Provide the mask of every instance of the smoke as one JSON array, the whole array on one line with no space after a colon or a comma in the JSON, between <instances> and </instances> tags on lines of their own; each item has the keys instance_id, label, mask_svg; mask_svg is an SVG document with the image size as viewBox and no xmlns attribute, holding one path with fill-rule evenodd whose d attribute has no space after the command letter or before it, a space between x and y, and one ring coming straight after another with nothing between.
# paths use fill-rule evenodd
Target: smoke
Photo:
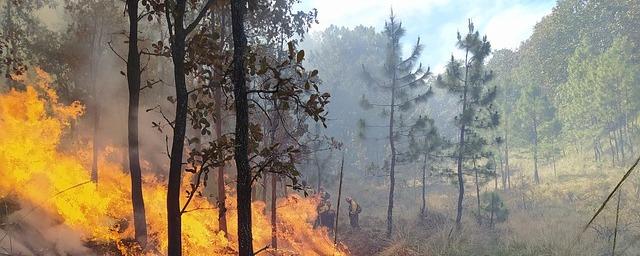
<instances>
[{"instance_id":1,"label":"smoke","mask_svg":"<svg viewBox=\"0 0 640 256\"><path fill-rule=\"evenodd\" d=\"M21 209L7 215L0 231L0 251L12 255L94 255L93 251L84 245L84 241L77 231L64 224L62 220L42 211L40 208L21 200Z\"/></svg>"}]
</instances>

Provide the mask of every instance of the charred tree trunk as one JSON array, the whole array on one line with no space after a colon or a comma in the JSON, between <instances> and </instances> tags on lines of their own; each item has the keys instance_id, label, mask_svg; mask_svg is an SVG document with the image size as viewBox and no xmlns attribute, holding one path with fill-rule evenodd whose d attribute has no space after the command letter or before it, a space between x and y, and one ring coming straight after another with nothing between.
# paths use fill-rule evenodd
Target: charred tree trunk
<instances>
[{"instance_id":1,"label":"charred tree trunk","mask_svg":"<svg viewBox=\"0 0 640 256\"><path fill-rule=\"evenodd\" d=\"M277 182L278 176L274 173L272 173L271 176L271 222L272 236L272 240L271 245L273 249L277 251L278 246L277 243L277 205L276 207L277 199Z\"/></svg>"},{"instance_id":2,"label":"charred tree trunk","mask_svg":"<svg viewBox=\"0 0 640 256\"><path fill-rule=\"evenodd\" d=\"M142 185L141 170L139 158L139 142L138 129L139 121L138 117L139 109L140 81L141 73L137 34L138 32L138 0L128 0L128 13L130 25L129 38L129 44L127 64L127 75L129 94L128 119L128 152L131 183L131 194L133 210L135 235L136 240L144 247L146 245L147 237L146 217L142 189ZM96 155L96 146L94 143L94 162ZM95 170L96 174L95 178L97 179L97 167Z\"/></svg>"},{"instance_id":3,"label":"charred tree trunk","mask_svg":"<svg viewBox=\"0 0 640 256\"><path fill-rule=\"evenodd\" d=\"M98 165L99 143L98 138L99 116L98 90L96 76L96 65L95 60L96 56L94 56L95 50L96 40L97 42L95 30L91 41L90 52L90 61L89 73L90 77L89 79L92 85L92 95L93 99L92 102L93 120L92 143L93 144L92 151L92 159L91 180L96 183L98 182ZM98 30L97 29L94 25L94 29ZM132 29L132 26L129 27Z\"/></svg>"},{"instance_id":4,"label":"charred tree trunk","mask_svg":"<svg viewBox=\"0 0 640 256\"><path fill-rule=\"evenodd\" d=\"M234 85L234 98L236 113L235 140L235 158L237 169L237 195L239 254L240 256L254 255L252 242L251 215L251 182L252 178L248 155L249 151L248 146L248 135L249 121L248 104L246 84L244 72L245 68L244 61L245 50L247 43L244 26L244 17L246 6L246 0L232 0L231 5L233 42L234 48L232 81Z\"/></svg>"},{"instance_id":5,"label":"charred tree trunk","mask_svg":"<svg viewBox=\"0 0 640 256\"><path fill-rule=\"evenodd\" d=\"M185 56L186 48L186 38L187 32L184 26L184 16L186 8L186 0L177 0L172 8L168 7L172 12L167 13L167 20L171 15L174 21L173 28L174 34L172 38L171 48L174 67L174 73L176 96L176 103L175 118L173 126L173 133L168 182L167 202L168 232L168 255L177 256L182 255L181 226L181 216L180 199L182 166L184 142L188 107L188 94L186 84Z\"/></svg>"}]
</instances>

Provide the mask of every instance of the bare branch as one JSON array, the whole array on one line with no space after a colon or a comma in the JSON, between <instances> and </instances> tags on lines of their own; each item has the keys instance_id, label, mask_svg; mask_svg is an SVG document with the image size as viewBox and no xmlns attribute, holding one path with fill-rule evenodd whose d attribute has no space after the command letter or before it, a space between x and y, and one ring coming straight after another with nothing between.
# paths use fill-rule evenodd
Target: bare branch
<instances>
[{"instance_id":1,"label":"bare branch","mask_svg":"<svg viewBox=\"0 0 640 256\"><path fill-rule=\"evenodd\" d=\"M112 45L112 41L110 41L107 43L112 52L124 62L127 63L127 60L122 57L113 47Z\"/></svg>"},{"instance_id":2,"label":"bare branch","mask_svg":"<svg viewBox=\"0 0 640 256\"><path fill-rule=\"evenodd\" d=\"M206 4L200 11L200 12L194 21L190 24L188 26L186 29L186 34L188 34L194 30L195 28L200 22L207 12L215 2L215 0L208 0Z\"/></svg>"}]
</instances>

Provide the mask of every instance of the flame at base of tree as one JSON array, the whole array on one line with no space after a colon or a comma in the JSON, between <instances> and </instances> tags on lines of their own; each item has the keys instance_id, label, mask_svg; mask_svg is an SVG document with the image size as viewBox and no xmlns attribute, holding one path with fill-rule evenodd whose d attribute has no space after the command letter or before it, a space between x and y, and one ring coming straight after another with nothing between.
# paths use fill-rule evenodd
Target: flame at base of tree
<instances>
[{"instance_id":1,"label":"flame at base of tree","mask_svg":"<svg viewBox=\"0 0 640 256\"><path fill-rule=\"evenodd\" d=\"M98 244L115 244L122 254L129 255L147 254L151 255L164 254L167 248L166 235L166 185L151 174L144 177L143 188L149 233L149 243L144 253L136 252L135 246L127 242L133 239L133 226L128 223L132 218L129 177L119 164L106 161L103 156L99 164L100 174L99 185L90 181L90 171L86 167L90 149L83 148L67 152L60 151L60 145L65 129L83 113L84 107L78 102L67 105L60 103L55 92L50 86L52 79L44 72L37 69L33 78L15 77L27 87L24 91L12 90L0 96L0 197L11 197L52 217L59 219L61 223L81 236L84 242ZM294 195L278 201L278 223L279 255L348 255L347 249L334 247L326 229L313 229L312 224L316 217L317 198L304 198ZM213 255L236 254L237 244L237 231L235 197L227 196L228 239L218 229L217 211L212 203L201 197L195 197L182 217L183 249L187 255ZM271 225L265 213L265 203L256 201L253 206L253 233L255 248L262 248L271 242Z\"/></svg>"}]
</instances>

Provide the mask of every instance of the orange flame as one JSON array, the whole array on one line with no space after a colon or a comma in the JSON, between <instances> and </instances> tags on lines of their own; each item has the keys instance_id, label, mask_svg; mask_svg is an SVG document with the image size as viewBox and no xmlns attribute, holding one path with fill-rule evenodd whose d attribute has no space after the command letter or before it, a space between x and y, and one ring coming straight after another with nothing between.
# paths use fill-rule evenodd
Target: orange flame
<instances>
[{"instance_id":1,"label":"orange flame","mask_svg":"<svg viewBox=\"0 0 640 256\"><path fill-rule=\"evenodd\" d=\"M85 166L90 150L84 149L71 153L60 152L59 147L65 129L83 113L84 107L78 102L67 105L60 103L55 92L50 86L52 78L37 68L35 77L28 79L24 76L14 78L23 82L27 86L25 91L12 90L0 96L0 195L13 195L40 208L51 215L60 217L66 225L79 233L87 241L116 244L124 255L132 253L124 241L133 238L133 225L122 225L132 218L129 179L123 169L117 164L101 159L99 163L100 175L99 185L90 181L90 174ZM316 217L317 198L303 198L297 195L278 201L279 250L277 254L300 255L347 255L346 249L334 247L326 229L313 229L312 224ZM229 239L218 230L217 211L212 203L201 197L194 198L187 213L183 214L183 249L186 255L216 255L235 254L237 247L237 217L235 198L231 195L226 198ZM163 254L167 249L166 210L166 186L152 175L145 175L143 188L150 239L147 254ZM271 242L271 225L265 213L265 203L256 201L253 205L253 235L255 248L261 248ZM121 228L115 228L119 223Z\"/></svg>"}]
</instances>

